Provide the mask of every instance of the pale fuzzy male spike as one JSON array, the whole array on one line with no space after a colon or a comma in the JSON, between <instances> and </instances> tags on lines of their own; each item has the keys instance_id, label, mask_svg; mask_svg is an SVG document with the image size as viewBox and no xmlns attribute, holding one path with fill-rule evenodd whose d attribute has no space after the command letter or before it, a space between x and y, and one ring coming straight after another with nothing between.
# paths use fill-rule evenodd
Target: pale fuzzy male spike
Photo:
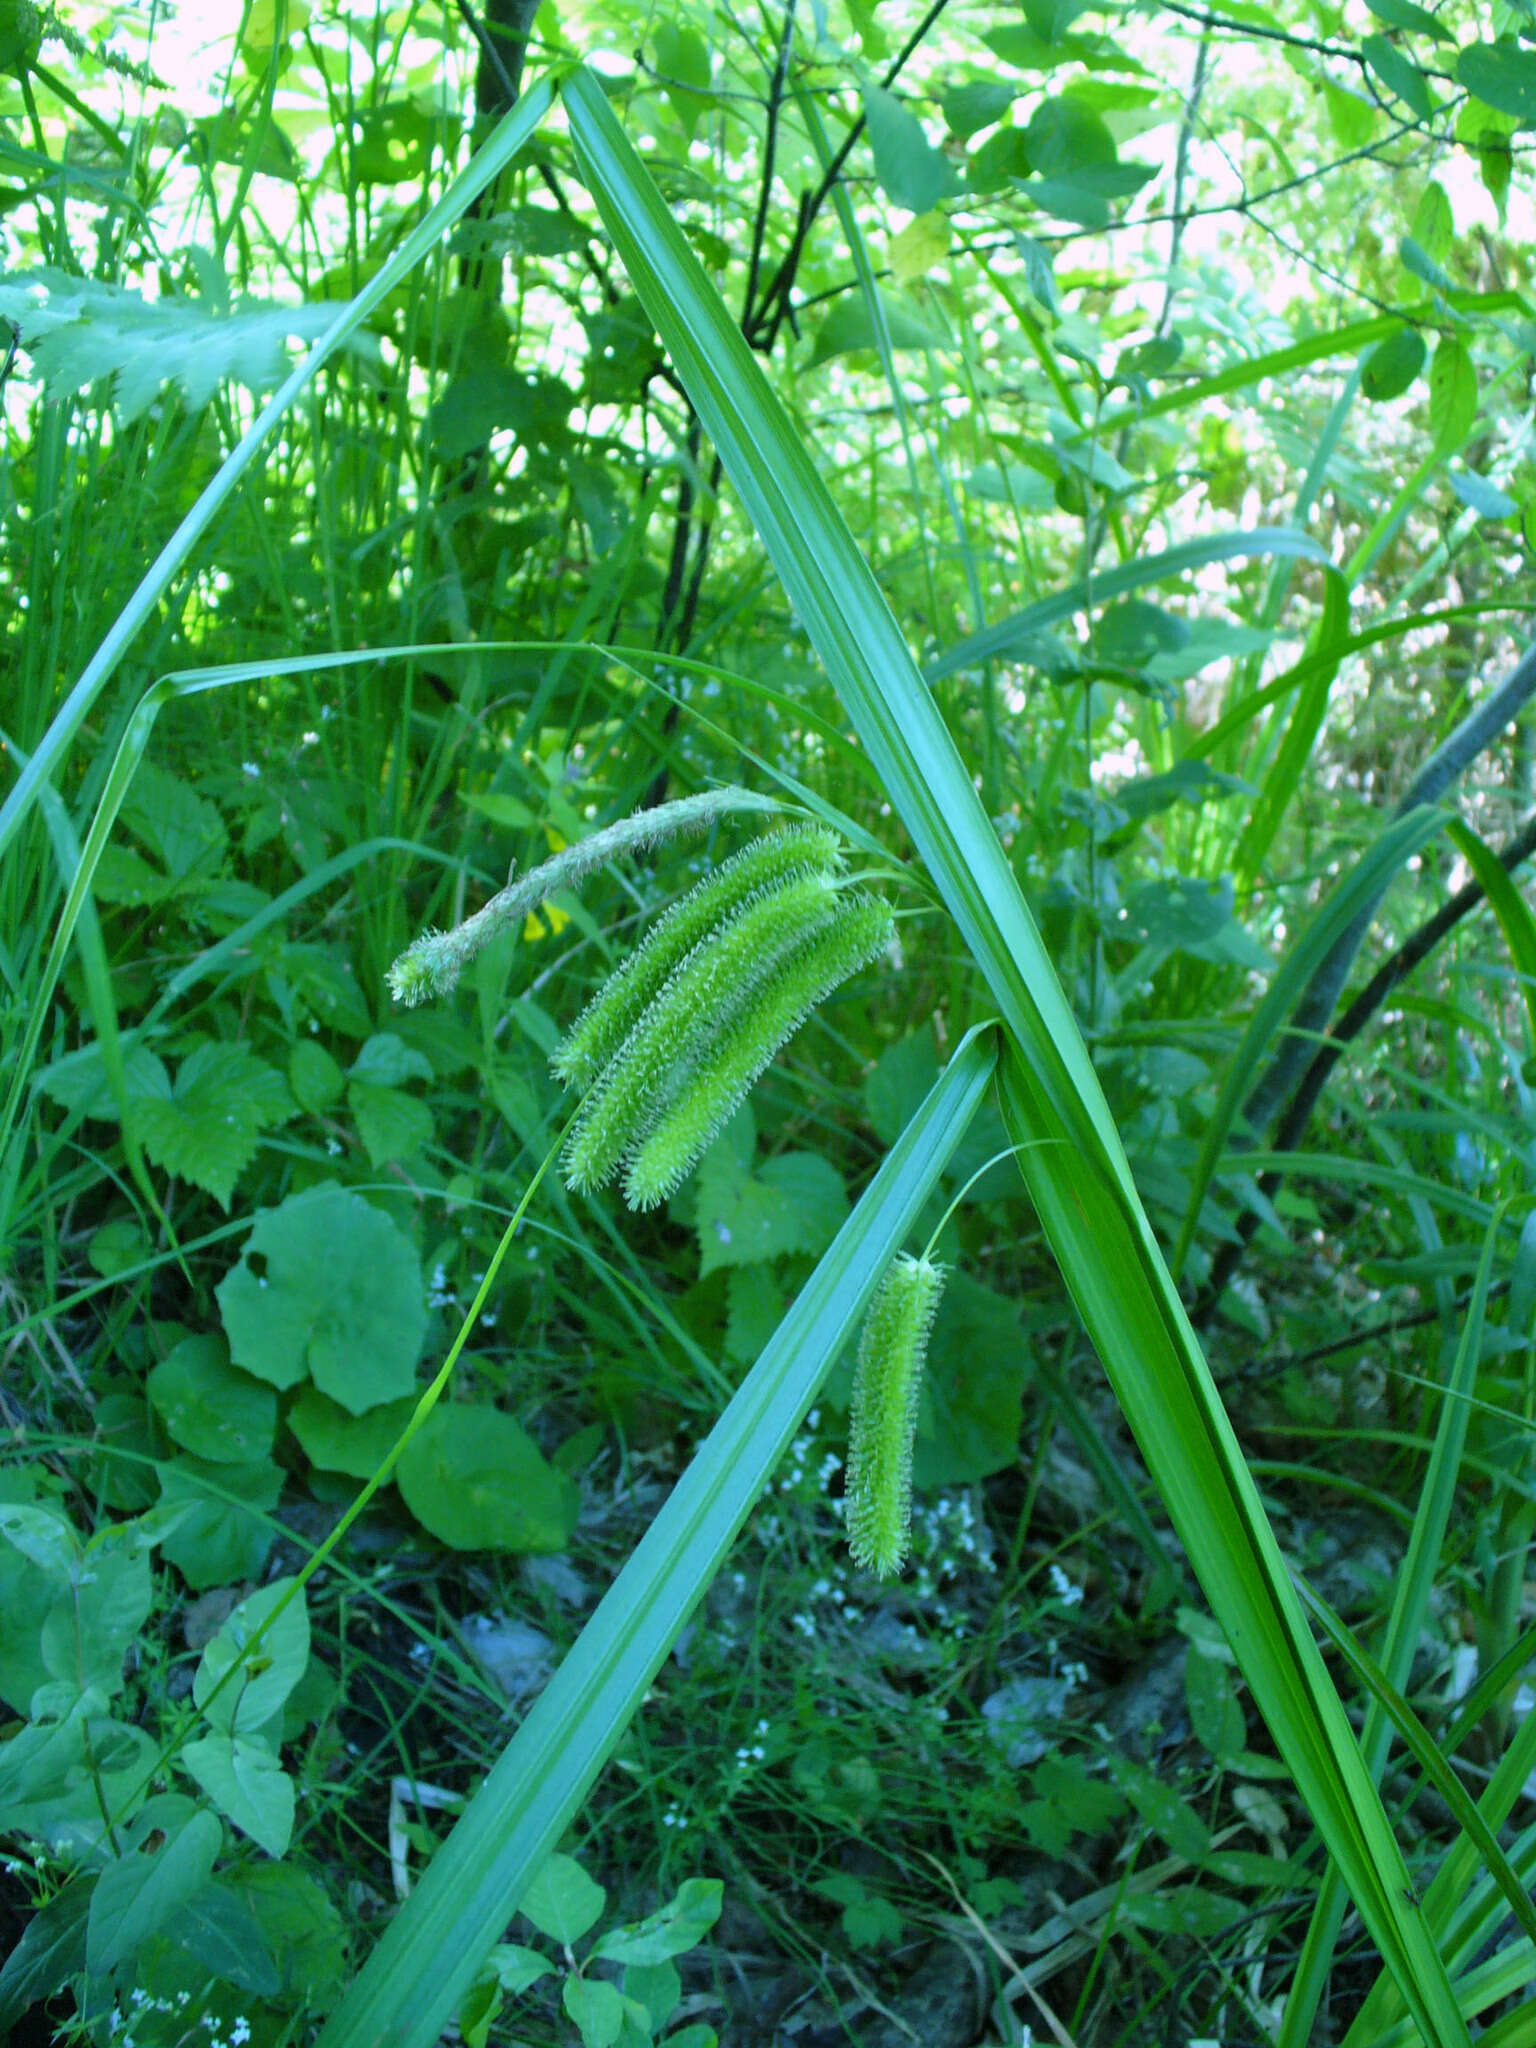
<instances>
[{"instance_id":1,"label":"pale fuzzy male spike","mask_svg":"<svg viewBox=\"0 0 1536 2048\"><path fill-rule=\"evenodd\" d=\"M618 820L563 849L523 877L513 879L474 914L448 932L426 931L391 964L385 978L395 1001L410 1007L453 990L468 963L503 931L520 929L526 917L557 891L576 886L590 873L620 856L648 848L668 838L699 831L729 812L773 813L780 808L776 799L731 785L682 798Z\"/></svg>"},{"instance_id":2,"label":"pale fuzzy male spike","mask_svg":"<svg viewBox=\"0 0 1536 2048\"><path fill-rule=\"evenodd\" d=\"M849 1456L845 1489L845 1522L851 1554L859 1566L884 1579L898 1574L910 1548L912 1459L922 1378L929 1336L946 1277L946 1268L926 1258L918 1260L903 1254L886 1271L867 1313L861 1337L850 1418Z\"/></svg>"}]
</instances>

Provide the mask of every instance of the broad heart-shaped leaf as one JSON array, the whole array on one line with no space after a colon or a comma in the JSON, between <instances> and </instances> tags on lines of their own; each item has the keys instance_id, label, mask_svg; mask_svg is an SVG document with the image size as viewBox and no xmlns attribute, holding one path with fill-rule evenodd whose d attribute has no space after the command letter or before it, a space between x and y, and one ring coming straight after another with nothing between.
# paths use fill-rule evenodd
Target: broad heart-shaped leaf
<instances>
[{"instance_id":1,"label":"broad heart-shaped leaf","mask_svg":"<svg viewBox=\"0 0 1536 2048\"><path fill-rule=\"evenodd\" d=\"M87 1923L87 1965L95 1977L132 1958L175 1911L202 1888L210 1876L222 1841L222 1827L212 1812L196 1811L153 1852L134 1849L118 1857L102 1871L90 1904Z\"/></svg>"},{"instance_id":2,"label":"broad heart-shaped leaf","mask_svg":"<svg viewBox=\"0 0 1536 2048\"><path fill-rule=\"evenodd\" d=\"M591 1878L574 1858L558 1852L548 1858L521 1895L518 1909L541 1934L565 1945L579 1940L599 1921L606 1899L605 1889Z\"/></svg>"},{"instance_id":3,"label":"broad heart-shaped leaf","mask_svg":"<svg viewBox=\"0 0 1536 2048\"><path fill-rule=\"evenodd\" d=\"M278 1716L287 1698L302 1677L308 1661L310 1640L307 1610L302 1590L290 1598L294 1581L281 1578L248 1597L229 1616L204 1651L194 1680L193 1697L216 1731L239 1736L261 1731Z\"/></svg>"},{"instance_id":4,"label":"broad heart-shaped leaf","mask_svg":"<svg viewBox=\"0 0 1536 2048\"><path fill-rule=\"evenodd\" d=\"M321 1390L354 1414L410 1392L427 1319L417 1250L391 1220L358 1195L329 1184L305 1192L262 1214L246 1243L242 1258L216 1289L235 1364L282 1389L310 1376Z\"/></svg>"},{"instance_id":5,"label":"broad heart-shaped leaf","mask_svg":"<svg viewBox=\"0 0 1536 2048\"><path fill-rule=\"evenodd\" d=\"M1501 113L1514 116L1522 126L1536 126L1536 50L1512 37L1504 37L1493 43L1478 43L1460 49L1455 68L1457 81L1483 103Z\"/></svg>"},{"instance_id":6,"label":"broad heart-shaped leaf","mask_svg":"<svg viewBox=\"0 0 1536 2048\"><path fill-rule=\"evenodd\" d=\"M878 180L893 204L920 215L959 193L959 180L944 154L929 141L918 118L894 95L873 83L863 86L863 107Z\"/></svg>"},{"instance_id":7,"label":"broad heart-shaped leaf","mask_svg":"<svg viewBox=\"0 0 1536 2048\"><path fill-rule=\"evenodd\" d=\"M723 1147L710 1152L700 1170L696 1220L701 1249L701 1276L722 1267L758 1263L791 1252L820 1253L831 1240L847 1214L847 1200L841 1176L828 1160L815 1153L780 1154L748 1172L741 1171Z\"/></svg>"},{"instance_id":8,"label":"broad heart-shaped leaf","mask_svg":"<svg viewBox=\"0 0 1536 2048\"><path fill-rule=\"evenodd\" d=\"M282 1077L240 1045L207 1041L196 1048L181 1064L173 1083L167 1080L130 1097L130 1127L150 1159L170 1173L192 1181L214 1196L226 1210L237 1178L254 1155L260 1131L292 1115L293 1105Z\"/></svg>"},{"instance_id":9,"label":"broad heart-shaped leaf","mask_svg":"<svg viewBox=\"0 0 1536 2048\"><path fill-rule=\"evenodd\" d=\"M295 1787L273 1752L261 1739L219 1733L184 1744L179 1760L223 1814L272 1857L283 1857L290 1844L295 1814Z\"/></svg>"},{"instance_id":10,"label":"broad heart-shaped leaf","mask_svg":"<svg viewBox=\"0 0 1536 2048\"><path fill-rule=\"evenodd\" d=\"M1023 1391L1033 1372L1033 1359L1019 1321L1018 1305L988 1290L961 1272L950 1273L930 1338L925 1382L924 1417L914 1449L913 1482L920 1489L969 1483L1006 1468L1017 1458Z\"/></svg>"},{"instance_id":11,"label":"broad heart-shaped leaf","mask_svg":"<svg viewBox=\"0 0 1536 2048\"><path fill-rule=\"evenodd\" d=\"M549 1553L564 1546L574 1525L577 1503L573 1485L549 1465L530 1437L512 1417L483 1404L452 1403L437 1407L404 1449L396 1473L398 1487L413 1515L437 1539L453 1549Z\"/></svg>"},{"instance_id":12,"label":"broad heart-shaped leaf","mask_svg":"<svg viewBox=\"0 0 1536 2048\"><path fill-rule=\"evenodd\" d=\"M190 1511L161 1545L162 1552L196 1590L233 1583L256 1575L264 1563L275 1534L259 1511L274 1508L282 1490L283 1472L266 1459L247 1465L216 1464L185 1457L158 1466L163 1504L190 1503Z\"/></svg>"},{"instance_id":13,"label":"broad heart-shaped leaf","mask_svg":"<svg viewBox=\"0 0 1536 2048\"><path fill-rule=\"evenodd\" d=\"M215 1334L188 1337L148 1373L147 1392L170 1438L183 1449L213 1462L246 1463L266 1455L272 1448L276 1430L277 1404L274 1389L231 1365L226 1340Z\"/></svg>"}]
</instances>

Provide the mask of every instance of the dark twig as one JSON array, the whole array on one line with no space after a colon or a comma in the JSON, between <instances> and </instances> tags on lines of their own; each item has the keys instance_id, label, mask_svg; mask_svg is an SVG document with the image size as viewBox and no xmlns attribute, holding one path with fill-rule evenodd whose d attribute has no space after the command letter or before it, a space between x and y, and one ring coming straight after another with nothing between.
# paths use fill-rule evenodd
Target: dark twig
<instances>
[{"instance_id":1,"label":"dark twig","mask_svg":"<svg viewBox=\"0 0 1536 2048\"><path fill-rule=\"evenodd\" d=\"M770 350L789 311L789 296L802 259L808 230L838 181L846 161L864 132L866 120L862 112L854 121L808 201L802 196L796 228L789 247L765 292L760 305L743 319L743 333L751 347ZM882 89L889 90L950 1L934 0L880 81Z\"/></svg>"},{"instance_id":2,"label":"dark twig","mask_svg":"<svg viewBox=\"0 0 1536 2048\"><path fill-rule=\"evenodd\" d=\"M1294 1151L1336 1063L1401 981L1439 946L1443 939L1487 898L1482 883L1472 880L1446 902L1396 949L1365 985L1322 1044L1317 1047L1275 1131L1273 1150ZM1209 1318L1262 1220L1253 1208L1246 1208L1236 1220L1238 1239L1221 1245L1194 1314L1197 1324ZM1534 813L1497 855L1502 866L1510 873L1536 852L1536 817ZM1271 1200L1285 1176L1278 1169L1260 1174L1256 1185L1265 1198Z\"/></svg>"},{"instance_id":3,"label":"dark twig","mask_svg":"<svg viewBox=\"0 0 1536 2048\"><path fill-rule=\"evenodd\" d=\"M776 167L779 111L786 86L794 33L795 0L786 0L782 27L765 109L765 128L763 166L742 314L743 330L750 320L757 290Z\"/></svg>"}]
</instances>

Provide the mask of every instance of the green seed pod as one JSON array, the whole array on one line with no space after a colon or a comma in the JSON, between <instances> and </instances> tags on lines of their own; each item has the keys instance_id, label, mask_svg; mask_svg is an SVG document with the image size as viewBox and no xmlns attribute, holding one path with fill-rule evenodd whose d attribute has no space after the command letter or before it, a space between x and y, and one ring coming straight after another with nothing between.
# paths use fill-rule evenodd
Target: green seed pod
<instances>
[{"instance_id":1,"label":"green seed pod","mask_svg":"<svg viewBox=\"0 0 1536 2048\"><path fill-rule=\"evenodd\" d=\"M750 897L722 929L708 933L676 968L597 1081L573 1123L565 1145L564 1174L568 1186L581 1192L603 1185L680 1087L691 1090L693 1073L719 1035L729 1035L731 1021L810 934L831 923L838 903L835 879L813 871Z\"/></svg>"},{"instance_id":2,"label":"green seed pod","mask_svg":"<svg viewBox=\"0 0 1536 2048\"><path fill-rule=\"evenodd\" d=\"M556 1050L551 1063L555 1075L568 1086L588 1088L616 1054L648 1006L689 952L755 893L810 873L835 874L843 862L838 835L822 827L798 827L760 837L696 885L657 922L641 945L591 1001Z\"/></svg>"},{"instance_id":3,"label":"green seed pod","mask_svg":"<svg viewBox=\"0 0 1536 2048\"><path fill-rule=\"evenodd\" d=\"M861 1338L850 1418L850 1440L845 1492L845 1522L851 1554L858 1565L885 1579L900 1571L910 1545L912 1453L928 1338L947 1272L940 1264L903 1255L887 1270L867 1313Z\"/></svg>"},{"instance_id":4,"label":"green seed pod","mask_svg":"<svg viewBox=\"0 0 1536 2048\"><path fill-rule=\"evenodd\" d=\"M629 1157L624 1191L632 1207L650 1208L668 1197L688 1174L761 1073L816 1006L837 986L891 944L895 922L886 903L861 893L837 902L835 914L769 963L769 971L758 975L750 998L717 1037L704 1034L704 1050L649 1129L641 1128Z\"/></svg>"}]
</instances>

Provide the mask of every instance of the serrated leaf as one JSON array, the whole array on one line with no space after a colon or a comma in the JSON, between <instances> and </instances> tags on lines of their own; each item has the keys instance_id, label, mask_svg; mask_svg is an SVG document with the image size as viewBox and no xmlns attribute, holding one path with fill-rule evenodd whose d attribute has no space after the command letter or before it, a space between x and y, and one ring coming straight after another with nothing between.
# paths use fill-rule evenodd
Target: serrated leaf
<instances>
[{"instance_id":1,"label":"serrated leaf","mask_svg":"<svg viewBox=\"0 0 1536 2048\"><path fill-rule=\"evenodd\" d=\"M119 1112L100 1047L94 1042L52 1063L39 1074L36 1085L59 1106L97 1120L118 1122ZM169 1075L161 1059L140 1041L125 1048L124 1059L128 1095L131 1099L170 1092Z\"/></svg>"},{"instance_id":2,"label":"serrated leaf","mask_svg":"<svg viewBox=\"0 0 1536 2048\"><path fill-rule=\"evenodd\" d=\"M946 157L929 141L918 117L893 94L872 83L864 85L862 99L877 179L891 202L915 214L924 214L960 192L959 179Z\"/></svg>"},{"instance_id":3,"label":"serrated leaf","mask_svg":"<svg viewBox=\"0 0 1536 2048\"><path fill-rule=\"evenodd\" d=\"M912 1479L918 1489L973 1482L1009 1466L1017 1458L1023 1392L1034 1371L1034 1359L1020 1327L1018 1306L959 1272L950 1273L930 1335L923 1407L924 1425L915 1445Z\"/></svg>"},{"instance_id":4,"label":"serrated leaf","mask_svg":"<svg viewBox=\"0 0 1536 2048\"><path fill-rule=\"evenodd\" d=\"M281 1389L306 1378L354 1414L410 1392L427 1320L416 1248L390 1220L361 1197L330 1185L309 1190L262 1214L250 1236L241 1259L216 1289L234 1363Z\"/></svg>"},{"instance_id":5,"label":"serrated leaf","mask_svg":"<svg viewBox=\"0 0 1536 2048\"><path fill-rule=\"evenodd\" d=\"M292 1114L293 1102L280 1075L241 1046L205 1041L182 1062L174 1080L131 1096L131 1130L149 1158L167 1172L189 1180L208 1191L227 1209L236 1180L256 1151L260 1131Z\"/></svg>"},{"instance_id":6,"label":"serrated leaf","mask_svg":"<svg viewBox=\"0 0 1536 2048\"><path fill-rule=\"evenodd\" d=\"M212 873L221 863L227 843L227 832L217 808L196 794L183 779L149 761L141 761L122 805L121 820L158 860L170 880L180 882L197 873Z\"/></svg>"},{"instance_id":7,"label":"serrated leaf","mask_svg":"<svg viewBox=\"0 0 1536 2048\"><path fill-rule=\"evenodd\" d=\"M179 1760L224 1816L274 1858L283 1856L290 1845L295 1815L295 1786L271 1750L255 1739L215 1734L184 1744Z\"/></svg>"},{"instance_id":8,"label":"serrated leaf","mask_svg":"<svg viewBox=\"0 0 1536 2048\"><path fill-rule=\"evenodd\" d=\"M312 1113L323 1112L338 1101L344 1089L345 1079L339 1063L320 1045L309 1039L301 1039L293 1048L289 1058L288 1079L293 1095L302 1109Z\"/></svg>"},{"instance_id":9,"label":"serrated leaf","mask_svg":"<svg viewBox=\"0 0 1536 2048\"><path fill-rule=\"evenodd\" d=\"M765 1261L789 1252L819 1253L832 1238L848 1210L842 1178L829 1161L813 1153L780 1154L752 1172L742 1173L727 1160L711 1153L700 1168L696 1222L701 1248L701 1276L724 1267Z\"/></svg>"},{"instance_id":10,"label":"serrated leaf","mask_svg":"<svg viewBox=\"0 0 1536 2048\"><path fill-rule=\"evenodd\" d=\"M394 1088L410 1080L430 1081L432 1077L431 1063L421 1051L406 1044L402 1038L392 1031L370 1035L347 1072L350 1079Z\"/></svg>"},{"instance_id":11,"label":"serrated leaf","mask_svg":"<svg viewBox=\"0 0 1536 2048\"><path fill-rule=\"evenodd\" d=\"M169 380L178 384L191 410L206 406L221 383L231 379L259 392L279 382L288 370L288 340L314 340L331 322L335 310L327 304L278 307L247 299L231 314L215 315L200 301L165 296L152 304L129 288L42 268L0 276L0 317L22 326L36 370L58 397L110 379L116 404L127 421L139 416Z\"/></svg>"},{"instance_id":12,"label":"serrated leaf","mask_svg":"<svg viewBox=\"0 0 1536 2048\"><path fill-rule=\"evenodd\" d=\"M407 1158L430 1141L433 1131L432 1113L425 1103L397 1089L354 1080L348 1084L348 1106L371 1163L376 1168L394 1160Z\"/></svg>"}]
</instances>

